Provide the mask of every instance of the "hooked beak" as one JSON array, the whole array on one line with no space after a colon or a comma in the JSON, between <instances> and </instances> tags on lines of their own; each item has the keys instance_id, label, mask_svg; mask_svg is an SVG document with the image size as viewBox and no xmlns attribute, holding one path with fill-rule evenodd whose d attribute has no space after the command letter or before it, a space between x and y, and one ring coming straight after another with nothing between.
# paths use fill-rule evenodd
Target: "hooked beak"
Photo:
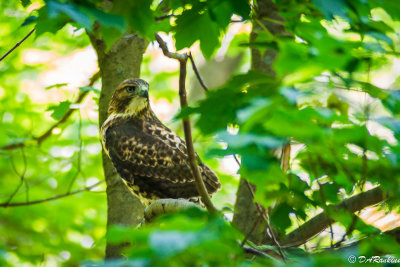
<instances>
[{"instance_id":1,"label":"hooked beak","mask_svg":"<svg viewBox=\"0 0 400 267\"><path fill-rule=\"evenodd\" d=\"M148 98L149 94L148 96L148 87L146 86L140 86L138 89L138 95L142 97Z\"/></svg>"}]
</instances>

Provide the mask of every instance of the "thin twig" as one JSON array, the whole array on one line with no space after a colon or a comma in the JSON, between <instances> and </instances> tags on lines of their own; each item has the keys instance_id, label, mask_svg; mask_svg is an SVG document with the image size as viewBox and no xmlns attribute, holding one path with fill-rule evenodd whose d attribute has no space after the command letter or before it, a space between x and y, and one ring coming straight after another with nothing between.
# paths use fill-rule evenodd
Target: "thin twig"
<instances>
[{"instance_id":1,"label":"thin twig","mask_svg":"<svg viewBox=\"0 0 400 267\"><path fill-rule=\"evenodd\" d=\"M155 17L155 21L161 21L165 19L172 18L170 17L175 17L178 15L172 14L167 14L169 15L164 15L159 17Z\"/></svg>"},{"instance_id":2,"label":"thin twig","mask_svg":"<svg viewBox=\"0 0 400 267\"><path fill-rule=\"evenodd\" d=\"M19 184L13 192L5 203L5 205L7 205L11 202L14 197L18 192L24 183L26 184L25 177L26 172L27 168L27 163L26 156L22 148L21 147L21 151L24 165L22 173L19 173L16 167L12 156L10 154L10 161L12 168L16 174L16 175L20 177L20 182Z\"/></svg>"},{"instance_id":3,"label":"thin twig","mask_svg":"<svg viewBox=\"0 0 400 267\"><path fill-rule=\"evenodd\" d=\"M229 22L233 23L241 23L246 21L247 20L239 19L231 19L232 20Z\"/></svg>"},{"instance_id":4,"label":"thin twig","mask_svg":"<svg viewBox=\"0 0 400 267\"><path fill-rule=\"evenodd\" d=\"M236 155L237 154L233 154L233 157L237 164L238 164L239 168L241 167L241 164L239 160Z\"/></svg>"},{"instance_id":5,"label":"thin twig","mask_svg":"<svg viewBox=\"0 0 400 267\"><path fill-rule=\"evenodd\" d=\"M76 109L74 109L70 108L61 119L54 124L45 132L41 135L37 137L32 137L30 141L36 141L38 145L39 145L49 137L52 135L53 130L65 122L66 122ZM19 148L25 147L27 141L23 141L25 142L19 142L6 145L0 147L0 150L11 150ZM79 93L79 94L74 102L78 104L81 103L89 92L90 91L84 91ZM93 86L93 85L100 77L100 72L96 72L90 79L88 86Z\"/></svg>"},{"instance_id":6,"label":"thin twig","mask_svg":"<svg viewBox=\"0 0 400 267\"><path fill-rule=\"evenodd\" d=\"M202 201L209 211L216 212L217 210L213 204L205 186L198 167L192 139L191 126L189 118L182 118L186 145L188 156L189 163L193 174L195 179L195 184ZM185 85L187 70L187 66L188 54L173 53L169 51L166 44L158 34L155 34L156 39L160 46L165 56L178 60L180 64L179 83L179 89L180 103L182 110L188 106L187 99L187 95Z\"/></svg>"},{"instance_id":7,"label":"thin twig","mask_svg":"<svg viewBox=\"0 0 400 267\"><path fill-rule=\"evenodd\" d=\"M201 77L199 72L195 63L192 55L190 51L188 54L188 56L189 58L193 69L196 76L200 84L205 91L208 91L208 89Z\"/></svg>"},{"instance_id":8,"label":"thin twig","mask_svg":"<svg viewBox=\"0 0 400 267\"><path fill-rule=\"evenodd\" d=\"M333 249L334 243L333 243L334 241L334 234L332 224L329 224L330 234L330 245Z\"/></svg>"},{"instance_id":9,"label":"thin twig","mask_svg":"<svg viewBox=\"0 0 400 267\"><path fill-rule=\"evenodd\" d=\"M84 191L88 191L99 185L101 183L105 181L103 180L102 180L93 185L85 187L71 192L53 196L48 198L37 200L29 202L9 203L10 204L4 203L0 204L0 207L10 207L25 206L37 204L41 203L58 199L76 194Z\"/></svg>"},{"instance_id":10,"label":"thin twig","mask_svg":"<svg viewBox=\"0 0 400 267\"><path fill-rule=\"evenodd\" d=\"M243 249L245 253L250 254L264 258L269 258L268 254L264 253L265 252L255 247L245 246L244 245Z\"/></svg>"},{"instance_id":11,"label":"thin twig","mask_svg":"<svg viewBox=\"0 0 400 267\"><path fill-rule=\"evenodd\" d=\"M13 47L0 58L0 62L5 58L19 46L35 31L35 28L33 28L23 39L15 44L14 47Z\"/></svg>"}]
</instances>

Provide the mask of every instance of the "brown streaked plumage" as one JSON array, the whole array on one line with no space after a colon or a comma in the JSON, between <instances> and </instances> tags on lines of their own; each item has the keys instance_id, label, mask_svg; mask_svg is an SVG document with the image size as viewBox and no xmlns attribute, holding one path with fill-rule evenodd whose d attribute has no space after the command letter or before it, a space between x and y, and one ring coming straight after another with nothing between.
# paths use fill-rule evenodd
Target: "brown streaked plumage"
<instances>
[{"instance_id":1,"label":"brown streaked plumage","mask_svg":"<svg viewBox=\"0 0 400 267\"><path fill-rule=\"evenodd\" d=\"M107 119L101 127L101 136L104 149L112 161L117 171L137 196L144 202L162 198L187 198L198 197L195 181L188 160L185 141L174 132L160 122L150 107L148 96L149 83L140 79L129 79L122 82L115 91L110 102ZM216 192L221 186L215 173L197 157L199 169L208 192L211 194Z\"/></svg>"}]
</instances>

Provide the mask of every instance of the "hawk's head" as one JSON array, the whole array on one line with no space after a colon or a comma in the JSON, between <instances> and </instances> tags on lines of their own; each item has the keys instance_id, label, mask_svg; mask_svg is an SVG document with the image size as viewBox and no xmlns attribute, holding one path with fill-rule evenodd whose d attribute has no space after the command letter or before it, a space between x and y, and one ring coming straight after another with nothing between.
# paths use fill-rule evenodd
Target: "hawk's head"
<instances>
[{"instance_id":1,"label":"hawk's head","mask_svg":"<svg viewBox=\"0 0 400 267\"><path fill-rule=\"evenodd\" d=\"M122 82L116 89L112 97L110 102L108 111L108 115L115 114L124 114L135 115L142 114L144 111L149 110L149 102L148 95L149 85L146 81L136 78L128 79Z\"/></svg>"}]
</instances>

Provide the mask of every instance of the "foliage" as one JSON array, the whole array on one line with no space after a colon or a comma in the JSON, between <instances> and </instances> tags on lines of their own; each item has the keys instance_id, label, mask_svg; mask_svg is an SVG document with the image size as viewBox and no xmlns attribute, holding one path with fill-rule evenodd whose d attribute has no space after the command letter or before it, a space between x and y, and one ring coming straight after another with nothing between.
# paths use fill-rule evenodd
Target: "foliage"
<instances>
[{"instance_id":1,"label":"foliage","mask_svg":"<svg viewBox=\"0 0 400 267\"><path fill-rule=\"evenodd\" d=\"M215 214L209 214L198 209L192 209L185 212L172 215L165 215L159 218L154 222L139 229L134 229L123 227L115 227L108 234L108 240L114 243L128 242L132 242L133 245L127 250L126 255L129 259L129 263L133 265L137 262L142 262L138 265L155 266L176 266L199 265L206 261L212 265L220 266L227 265L227 258L230 264L238 265L241 262L245 261L244 254L236 240L242 237L240 233L235 229L223 218ZM200 253L208 249L209 253Z\"/></svg>"},{"instance_id":2,"label":"foliage","mask_svg":"<svg viewBox=\"0 0 400 267\"><path fill-rule=\"evenodd\" d=\"M78 189L102 179L98 125L91 118L82 115L81 106L74 105L74 95L88 91L91 99L99 95L98 85L90 86L80 85L70 93L67 82L58 81L43 88L44 94L55 90L62 96L57 103L47 101L43 104L30 99L29 87L21 81L35 79L50 67L40 64L24 64L24 49L39 49L63 55L89 46L89 39L83 30L105 40L108 49L123 35L134 32L153 42L156 31L171 34L177 49L194 48L197 40L203 56L209 60L216 55L228 36L233 39L227 53L248 53L249 49L278 52L273 65L274 75L251 71L234 72L224 84L208 91L205 97L179 113L176 118L191 115L195 120L196 149L209 165L221 172L219 158L236 155L240 158L239 174L256 186L255 201L270 209L270 222L279 237L283 237L322 210L329 212L346 235L354 240L363 240L356 247L325 250L331 243L341 242L339 235L332 240L322 235L312 241L315 250L288 249L284 252L291 265L320 266L324 264L347 265L349 255L400 255L400 244L374 227L354 218L354 214L345 211L333 212L329 206L374 186L381 186L388 198L386 208L399 211L400 197L400 125L399 116L400 104L398 71L398 56L400 7L395 0L277 0L273 1L284 21L269 21L284 26L285 32L273 34L264 26L250 42L250 33L226 34L237 18L244 24L262 25L252 8L260 1L230 0L197 0L137 1L115 0L110 7L99 1L24 0L20 3L3 1L0 6L5 11L0 17L2 53L35 26L36 39L29 39L0 64L1 145L24 142L24 146L17 150L0 150L1 190L1 203L21 202L49 197ZM24 263L61 262L73 266L87 258L86 265L96 264L102 257L105 229L105 194L89 192L34 206L1 208L0 247L0 264L15 266ZM240 233L221 216L196 210L164 216L153 223L137 229L117 227L107 234L110 241L132 243L125 251L126 261L109 263L137 266L236 265L282 265L280 261L267 255L247 259L240 245L246 233ZM156 98L176 99L176 90L172 89L178 71L153 73L150 67L152 57L145 57L142 68L143 76L150 78ZM237 178L221 173L223 192L216 196L217 206L233 205L232 195L236 192ZM71 107L78 110L69 121L38 146L35 138L64 116ZM278 151L290 142L294 151L289 172L282 170ZM276 256L278 252L276 246L265 246L258 249ZM389 86L381 81L387 71L393 76ZM249 59L241 65L249 66Z\"/></svg>"}]
</instances>

